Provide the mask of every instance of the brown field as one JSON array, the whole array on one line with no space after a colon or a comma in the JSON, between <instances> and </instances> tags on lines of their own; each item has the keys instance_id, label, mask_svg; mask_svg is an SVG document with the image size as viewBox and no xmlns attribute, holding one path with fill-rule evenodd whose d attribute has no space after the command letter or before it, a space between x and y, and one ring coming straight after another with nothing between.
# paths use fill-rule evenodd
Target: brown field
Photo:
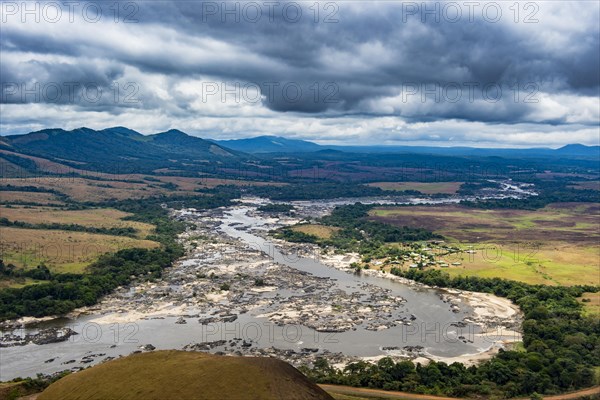
<instances>
[{"instance_id":1,"label":"brown field","mask_svg":"<svg viewBox=\"0 0 600 400\"><path fill-rule=\"evenodd\" d=\"M20 154L5 150L0 150L1 171L0 176L3 185L16 186L14 192L18 192L18 187L33 186L40 188L51 189L63 194L76 201L87 201L98 202L110 200L123 200L131 198L143 198L161 195L199 195L195 190L215 187L219 185L254 186L272 185L279 186L285 183L252 181L240 179L220 179L201 176L195 177L165 176L150 176L146 174L122 174L116 166L114 173L99 172L76 168L42 158ZM34 175L11 163L1 158L2 154L6 154L34 161L39 171ZM78 174L80 177L59 177L54 174ZM174 189L165 188L160 185L171 183L178 186ZM176 171L167 168L156 171L172 173Z\"/></svg>"},{"instance_id":2,"label":"brown field","mask_svg":"<svg viewBox=\"0 0 600 400\"><path fill-rule=\"evenodd\" d=\"M318 237L324 239L329 239L336 232L340 230L340 228L320 225L312 224L305 224L301 225L297 225L290 228L295 231L300 232Z\"/></svg>"},{"instance_id":3,"label":"brown field","mask_svg":"<svg viewBox=\"0 0 600 400\"><path fill-rule=\"evenodd\" d=\"M1 227L0 232L0 254L5 263L12 263L18 267L27 268L35 267L43 262L52 270L56 272L83 272L86 266L102 254L128 248L154 248L159 246L158 242L136 239L127 237L57 230L25 229L9 227Z\"/></svg>"},{"instance_id":4,"label":"brown field","mask_svg":"<svg viewBox=\"0 0 600 400\"><path fill-rule=\"evenodd\" d=\"M373 183L369 183L368 186L377 187L384 190L397 191L414 190L426 194L455 194L462 184L464 182L375 182Z\"/></svg>"},{"instance_id":5,"label":"brown field","mask_svg":"<svg viewBox=\"0 0 600 400\"><path fill-rule=\"evenodd\" d=\"M137 198L148 197L160 194L165 189L159 188L152 188L149 184L134 183L119 181L101 181L83 178L61 177L36 177L32 178L12 179L4 179L3 184L17 187L34 186L39 188L50 189L57 191L68 196L75 201L91 201L96 202L109 200L113 199L122 200L130 198Z\"/></svg>"},{"instance_id":6,"label":"brown field","mask_svg":"<svg viewBox=\"0 0 600 400\"><path fill-rule=\"evenodd\" d=\"M197 189L213 188L220 185L251 186L281 186L286 185L285 183L269 182L249 181L234 179L221 179L205 177L188 177L166 176L153 176L152 178L157 179L164 183L172 183L177 185L179 190L192 192Z\"/></svg>"},{"instance_id":7,"label":"brown field","mask_svg":"<svg viewBox=\"0 0 600 400\"><path fill-rule=\"evenodd\" d=\"M51 193L28 192L8 191L0 191L0 204L6 204L18 202L22 202L42 204L47 204L60 205L65 204L57 198L57 196Z\"/></svg>"},{"instance_id":8,"label":"brown field","mask_svg":"<svg viewBox=\"0 0 600 400\"><path fill-rule=\"evenodd\" d=\"M204 187L208 188L212 188L221 185L249 186L284 186L288 185L287 183L277 182L248 181L243 180L239 179L229 179L207 178L203 178L203 183Z\"/></svg>"},{"instance_id":9,"label":"brown field","mask_svg":"<svg viewBox=\"0 0 600 400\"><path fill-rule=\"evenodd\" d=\"M33 178L7 179L2 180L5 185L15 186L16 191L18 187L33 186L45 189L51 189L66 195L70 198L76 201L87 201L98 202L112 200L122 200L134 198L144 198L156 196L163 194L172 195L199 195L193 192L177 189L168 189L158 186L166 182L153 182L145 181L142 183L122 181L102 180L66 177L37 177ZM142 180L146 176L142 175L138 177L134 176L128 176L129 179L138 180Z\"/></svg>"},{"instance_id":10,"label":"brown field","mask_svg":"<svg viewBox=\"0 0 600 400\"><path fill-rule=\"evenodd\" d=\"M490 210L470 209L458 206L381 208L371 211L371 218L401 226L422 227L444 235L453 245L470 252L457 254L443 260L449 263L460 262L461 266L452 266L444 270L453 275L474 275L484 277L499 277L533 283L573 285L571 284L600 284L600 228L600 204L554 204L538 211L514 210Z\"/></svg>"},{"instance_id":11,"label":"brown field","mask_svg":"<svg viewBox=\"0 0 600 400\"><path fill-rule=\"evenodd\" d=\"M39 223L49 223L76 224L91 227L103 228L122 227L131 227L137 230L139 238L144 238L153 232L154 226L150 224L134 221L124 221L122 219L132 214L113 209L61 210L49 207L33 207L13 206L9 208L0 206L0 217L4 217L11 221L20 221L34 224Z\"/></svg>"},{"instance_id":12,"label":"brown field","mask_svg":"<svg viewBox=\"0 0 600 400\"><path fill-rule=\"evenodd\" d=\"M462 242L475 242L496 240L525 242L546 241L561 241L573 244L586 244L597 243L600 239L600 205L564 203L565 204L553 204L541 210L534 211L524 210L493 210L471 209L454 205L450 206L432 207L425 206L415 207L385 208L376 209L372 213L374 219L405 226L420 227L433 231L439 232L448 237Z\"/></svg>"},{"instance_id":13,"label":"brown field","mask_svg":"<svg viewBox=\"0 0 600 400\"><path fill-rule=\"evenodd\" d=\"M267 185L282 185L277 183L235 180L231 180L208 178L194 178L153 176L161 182L146 181L142 183L113 180L102 180L67 177L50 177L40 177L3 179L3 184L14 186L17 192L19 187L31 186L58 191L76 201L87 201L98 202L110 200L123 200L133 198L144 198L156 196L163 194L168 195L199 195L194 189L211 188L220 185L256 186ZM177 185L177 189L167 189L159 185L170 182ZM148 175L130 175L128 179L141 181Z\"/></svg>"}]
</instances>

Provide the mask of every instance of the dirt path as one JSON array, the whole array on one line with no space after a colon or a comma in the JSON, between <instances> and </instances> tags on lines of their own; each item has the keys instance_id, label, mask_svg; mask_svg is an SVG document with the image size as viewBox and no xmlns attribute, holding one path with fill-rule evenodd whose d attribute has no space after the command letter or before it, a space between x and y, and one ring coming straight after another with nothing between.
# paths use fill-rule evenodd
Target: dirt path
<instances>
[{"instance_id":1,"label":"dirt path","mask_svg":"<svg viewBox=\"0 0 600 400\"><path fill-rule=\"evenodd\" d=\"M577 399L583 396L588 396L595 395L600 396L600 386L596 386L591 388L578 391L570 393L559 395L544 397L544 399L549 400L566 400Z\"/></svg>"},{"instance_id":2,"label":"dirt path","mask_svg":"<svg viewBox=\"0 0 600 400\"><path fill-rule=\"evenodd\" d=\"M442 397L426 395L413 394L404 392L388 391L378 389L360 388L346 386L323 384L319 384L319 386L329 393L335 393L371 397L382 397L388 399L424 400L456 400L456 398Z\"/></svg>"},{"instance_id":3,"label":"dirt path","mask_svg":"<svg viewBox=\"0 0 600 400\"><path fill-rule=\"evenodd\" d=\"M359 388L347 386L320 384L319 386L330 393L334 393L370 397L381 397L387 399L422 400L457 400L457 398L442 397L429 395L421 395L402 392L381 390L377 389ZM575 392L552 396L543 397L546 400L572 400L577 399L583 396L600 395L600 386L596 386L591 388L582 390ZM35 394L19 398L18 400L36 400L40 393ZM523 399L515 399L518 400L525 400Z\"/></svg>"},{"instance_id":4,"label":"dirt path","mask_svg":"<svg viewBox=\"0 0 600 400\"><path fill-rule=\"evenodd\" d=\"M370 397L379 397L387 399L421 400L458 400L455 398L443 397L428 395L411 394L411 393L392 391L387 391L378 389L362 388L357 388L353 387L336 385L320 384L319 386L328 392L333 393ZM582 390L575 392L558 395L544 397L545 400L570 400L577 399L583 396L600 395L600 386L596 386L591 388Z\"/></svg>"}]
</instances>

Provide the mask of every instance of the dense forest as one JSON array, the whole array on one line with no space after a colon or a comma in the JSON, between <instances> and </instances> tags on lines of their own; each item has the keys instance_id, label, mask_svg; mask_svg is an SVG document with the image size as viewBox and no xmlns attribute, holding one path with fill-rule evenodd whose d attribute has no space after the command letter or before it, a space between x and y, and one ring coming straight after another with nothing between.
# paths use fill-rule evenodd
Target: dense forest
<instances>
[{"instance_id":1,"label":"dense forest","mask_svg":"<svg viewBox=\"0 0 600 400\"><path fill-rule=\"evenodd\" d=\"M391 358L385 358L374 364L362 361L349 364L341 371L333 368L323 359L318 360L311 368L301 367L302 371L314 380L321 383L331 383L461 397L465 396L506 398L525 395L550 394L573 390L593 385L596 379L594 371L600 367L600 321L596 318L584 318L581 314L581 304L575 299L585 292L597 292L600 288L592 286L554 287L542 285L533 285L496 278L457 277L452 279L448 274L438 270L410 270L405 272L395 268L391 273L429 285L490 293L510 299L521 308L525 315L523 326L524 351L514 350L502 351L491 360L477 366L466 367L458 362L450 365L439 362L432 362L425 366L407 361L394 362Z\"/></svg>"}]
</instances>

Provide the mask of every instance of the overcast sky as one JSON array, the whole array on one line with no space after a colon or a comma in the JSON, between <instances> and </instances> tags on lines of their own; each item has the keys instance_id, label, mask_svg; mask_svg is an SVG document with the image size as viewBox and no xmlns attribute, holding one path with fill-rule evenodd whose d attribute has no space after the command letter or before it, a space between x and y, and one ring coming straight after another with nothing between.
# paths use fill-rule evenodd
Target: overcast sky
<instances>
[{"instance_id":1,"label":"overcast sky","mask_svg":"<svg viewBox=\"0 0 600 400\"><path fill-rule=\"evenodd\" d=\"M598 1L494 2L299 2L233 2L167 1L85 3L2 1L0 78L2 86L0 129L3 135L56 127L70 129L85 126L97 129L120 125L148 134L175 128L197 136L224 139L268 135L307 139L328 144L466 145L492 147L556 147L569 143L598 144L600 137L600 10Z\"/></svg>"}]
</instances>

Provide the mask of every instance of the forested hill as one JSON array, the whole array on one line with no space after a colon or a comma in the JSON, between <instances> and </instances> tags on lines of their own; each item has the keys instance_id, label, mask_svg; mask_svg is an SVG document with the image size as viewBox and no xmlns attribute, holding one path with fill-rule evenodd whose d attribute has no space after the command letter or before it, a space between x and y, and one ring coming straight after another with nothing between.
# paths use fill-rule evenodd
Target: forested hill
<instances>
[{"instance_id":1,"label":"forested hill","mask_svg":"<svg viewBox=\"0 0 600 400\"><path fill-rule=\"evenodd\" d=\"M213 142L192 136L177 130L171 130L151 135L143 135L133 130L122 127L116 127L97 131L89 128L80 128L69 131L61 129L47 129L23 135L6 136L0 145L2 149L45 158L79 168L104 171L108 166L122 164L141 171L150 171L154 169L174 167L181 163L193 163L230 162L249 158L242 153L225 148Z\"/></svg>"}]
</instances>

